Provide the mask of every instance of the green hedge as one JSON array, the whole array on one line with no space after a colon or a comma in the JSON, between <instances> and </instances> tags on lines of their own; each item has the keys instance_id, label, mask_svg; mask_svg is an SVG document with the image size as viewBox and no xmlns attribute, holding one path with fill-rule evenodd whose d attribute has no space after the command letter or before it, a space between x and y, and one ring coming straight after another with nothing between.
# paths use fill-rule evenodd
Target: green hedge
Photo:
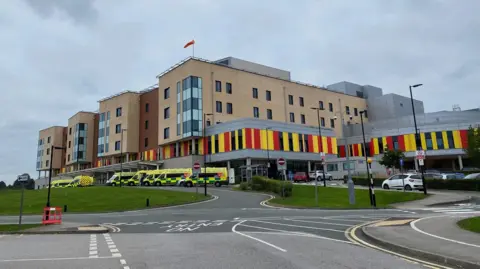
<instances>
[{"instance_id":1,"label":"green hedge","mask_svg":"<svg viewBox=\"0 0 480 269\"><path fill-rule=\"evenodd\" d=\"M430 179L426 179L427 188L435 189L454 190L476 191L480 191L480 180L466 180L464 179L452 180ZM351 177L355 185L368 186L369 182L368 178L360 177ZM374 187L380 187L385 178L374 178Z\"/></svg>"},{"instance_id":2,"label":"green hedge","mask_svg":"<svg viewBox=\"0 0 480 269\"><path fill-rule=\"evenodd\" d=\"M276 180L270 179L263 177L258 176L254 176L253 178L252 176L252 182L250 186L251 189L255 191L271 192L277 194L281 197L288 197L292 196L293 192L293 184L290 182Z\"/></svg>"}]
</instances>

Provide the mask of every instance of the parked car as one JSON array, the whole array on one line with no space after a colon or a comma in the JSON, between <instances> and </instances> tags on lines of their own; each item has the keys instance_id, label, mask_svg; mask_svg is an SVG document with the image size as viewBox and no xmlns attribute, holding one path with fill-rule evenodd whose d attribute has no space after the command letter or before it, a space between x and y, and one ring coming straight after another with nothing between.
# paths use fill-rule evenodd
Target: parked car
<instances>
[{"instance_id":1,"label":"parked car","mask_svg":"<svg viewBox=\"0 0 480 269\"><path fill-rule=\"evenodd\" d=\"M316 179L318 181L325 180L325 178L328 179L329 181L333 180L333 177L331 173L325 172L325 177L324 179L323 176L323 171L321 170L316 170L318 171L313 171L309 173L309 177L311 180L315 180Z\"/></svg>"},{"instance_id":2,"label":"parked car","mask_svg":"<svg viewBox=\"0 0 480 269\"><path fill-rule=\"evenodd\" d=\"M396 174L387 179L382 182L382 188L385 189L394 189L417 190L423 190L423 185L421 175L414 173L408 173L404 174Z\"/></svg>"},{"instance_id":3,"label":"parked car","mask_svg":"<svg viewBox=\"0 0 480 269\"><path fill-rule=\"evenodd\" d=\"M306 172L297 172L294 174L293 181L296 182L308 182L309 180L309 179Z\"/></svg>"},{"instance_id":4,"label":"parked car","mask_svg":"<svg viewBox=\"0 0 480 269\"><path fill-rule=\"evenodd\" d=\"M480 179L480 173L472 173L474 174L470 174L464 177L464 179Z\"/></svg>"}]
</instances>

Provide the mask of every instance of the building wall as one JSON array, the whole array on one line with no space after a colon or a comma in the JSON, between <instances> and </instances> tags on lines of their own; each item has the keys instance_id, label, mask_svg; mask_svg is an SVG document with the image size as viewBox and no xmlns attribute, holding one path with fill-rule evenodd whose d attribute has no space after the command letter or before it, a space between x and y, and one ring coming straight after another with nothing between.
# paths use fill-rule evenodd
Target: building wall
<instances>
[{"instance_id":1,"label":"building wall","mask_svg":"<svg viewBox=\"0 0 480 269\"><path fill-rule=\"evenodd\" d=\"M143 152L158 148L159 117L158 100L158 88L144 93L140 94L140 104L139 108L140 112L139 116L140 120L139 127L139 151ZM146 110L148 105L148 111ZM148 122L148 127L147 124L147 120Z\"/></svg>"},{"instance_id":2,"label":"building wall","mask_svg":"<svg viewBox=\"0 0 480 269\"><path fill-rule=\"evenodd\" d=\"M126 92L99 102L99 114L105 113L105 118L107 118L108 111L110 113L109 128L109 138L104 140L108 145L108 152L106 151L102 154L99 150L98 157L107 157L117 155L121 152L120 147L115 151L115 144L117 141L121 141L121 129L127 129L123 134L123 140L122 149L124 153L138 153L139 149L139 127L140 97L138 93L134 92ZM116 116L117 107L122 109L121 116ZM116 127L117 123L121 125L120 131L116 134Z\"/></svg>"},{"instance_id":3,"label":"building wall","mask_svg":"<svg viewBox=\"0 0 480 269\"><path fill-rule=\"evenodd\" d=\"M373 98L368 100L368 112L370 121L378 121L392 119L409 115L413 115L411 100L409 97L402 96L395 94L388 94L379 97ZM416 100L414 99L415 114L424 114L424 106L422 101Z\"/></svg>"},{"instance_id":4,"label":"building wall","mask_svg":"<svg viewBox=\"0 0 480 269\"><path fill-rule=\"evenodd\" d=\"M37 154L37 171L40 170L42 171L49 170L52 164L52 169L57 170L61 169L65 164L65 149L55 149L52 162L50 165L51 151L52 145L56 147L65 147L66 143L66 127L58 126L54 126L43 130L39 131L39 136ZM58 171L54 171L54 174L58 173Z\"/></svg>"},{"instance_id":5,"label":"building wall","mask_svg":"<svg viewBox=\"0 0 480 269\"><path fill-rule=\"evenodd\" d=\"M266 75L268 76L275 77L287 80L291 80L290 72L288 71L275 68L244 60L232 57L226 57L215 62L230 66L235 68Z\"/></svg>"},{"instance_id":6,"label":"building wall","mask_svg":"<svg viewBox=\"0 0 480 269\"><path fill-rule=\"evenodd\" d=\"M318 126L317 112L309 107L319 107L319 101L323 101L325 110L320 112L320 116L324 118L326 127L330 127L330 119L334 118L336 112L345 111L345 106L349 106L351 115L354 115L354 108L361 110L366 108L366 103L364 99L310 86L241 71L224 66L190 59L184 63L159 78L159 109L160 113L159 122L160 127L158 140L160 145L169 143L180 139L176 131L177 100L176 95L176 84L189 76L196 76L201 78L202 85L203 113L214 113L208 118L212 124L221 123L240 118L253 118L253 107L259 107L259 119L267 119L267 108L272 110L273 121L290 122L289 113L294 113L296 124L300 124L300 114L305 115L306 125L311 126ZM164 120L162 110L170 106L170 118ZM167 140L163 138L163 128L170 127L170 136ZM222 113L217 113L215 109L217 100L222 103ZM170 98L164 100L163 90L170 87ZM226 94L226 82L232 84L232 94ZM258 88L258 99L252 98L252 88ZM217 92L215 88L215 81L221 81L221 92ZM233 108L233 114L227 114L227 103L231 103ZM266 101L266 90L271 90L272 101ZM339 134L341 129L338 122L335 122L335 131ZM290 106L288 102L289 95L293 96L294 104ZM359 115L353 117L353 124L360 121ZM303 97L304 107L300 106L299 97ZM333 111L329 112L329 102L333 105ZM339 109L339 99L343 106Z\"/></svg>"},{"instance_id":7,"label":"building wall","mask_svg":"<svg viewBox=\"0 0 480 269\"><path fill-rule=\"evenodd\" d=\"M67 140L66 159L65 161L67 166L75 164L78 166L80 164L89 164L93 163L96 158L97 151L96 144L97 140L96 133L95 129L99 127L95 120L97 116L96 117L96 113L90 112L82 112L77 113L68 120L67 133ZM85 154L84 158L77 161L74 157L75 146L75 142L74 138L77 131L76 132L76 127L78 123L82 123L86 125L86 139L84 139L84 149ZM83 145L79 145L79 149L80 147Z\"/></svg>"}]
</instances>

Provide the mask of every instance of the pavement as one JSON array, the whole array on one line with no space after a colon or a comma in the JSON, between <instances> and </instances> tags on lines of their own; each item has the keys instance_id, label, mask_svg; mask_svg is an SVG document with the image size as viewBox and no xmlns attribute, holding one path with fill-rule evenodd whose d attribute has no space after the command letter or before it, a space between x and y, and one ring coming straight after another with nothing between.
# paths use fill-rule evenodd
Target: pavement
<instances>
[{"instance_id":1,"label":"pavement","mask_svg":"<svg viewBox=\"0 0 480 269\"><path fill-rule=\"evenodd\" d=\"M322 209L288 209L269 206L265 201L272 197L262 194L233 191L226 188L209 188L208 192L216 198L200 203L165 208L98 214L64 214L64 221L76 227L80 226L99 225L108 228L110 232L81 234L41 235L20 234L14 235L0 235L0 268L30 269L37 268L116 268L128 269L151 268L425 268L425 263L363 247L348 235L354 226L390 218L417 218L441 215L454 215L448 212L436 212L431 208L395 209L328 210ZM40 222L41 216L24 216L24 223ZM15 223L17 217L0 216L0 223ZM456 210L466 210L465 204L452 207ZM180 190L195 192L196 188L181 188Z\"/></svg>"}]
</instances>

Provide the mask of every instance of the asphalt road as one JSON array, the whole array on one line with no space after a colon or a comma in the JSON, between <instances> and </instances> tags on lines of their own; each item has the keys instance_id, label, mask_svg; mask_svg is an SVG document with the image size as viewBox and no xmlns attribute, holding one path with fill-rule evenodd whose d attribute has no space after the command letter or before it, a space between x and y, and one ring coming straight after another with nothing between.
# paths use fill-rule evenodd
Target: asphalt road
<instances>
[{"instance_id":1,"label":"asphalt road","mask_svg":"<svg viewBox=\"0 0 480 269\"><path fill-rule=\"evenodd\" d=\"M63 221L90 224L101 224L113 229L109 234L83 235L15 235L0 236L0 268L30 269L37 268L120 268L124 269L157 268L425 268L420 266L387 254L361 247L349 241L344 232L353 225L395 216L419 216L432 213L431 211L373 210L332 210L282 209L267 207L260 203L270 197L261 194L232 191L226 188L210 188L208 192L218 198L206 202L168 208L101 214L66 214ZM0 222L7 223L16 221L17 217L0 217ZM39 216L26 216L25 222L39 222ZM182 189L186 191L196 191L196 188Z\"/></svg>"}]
</instances>

